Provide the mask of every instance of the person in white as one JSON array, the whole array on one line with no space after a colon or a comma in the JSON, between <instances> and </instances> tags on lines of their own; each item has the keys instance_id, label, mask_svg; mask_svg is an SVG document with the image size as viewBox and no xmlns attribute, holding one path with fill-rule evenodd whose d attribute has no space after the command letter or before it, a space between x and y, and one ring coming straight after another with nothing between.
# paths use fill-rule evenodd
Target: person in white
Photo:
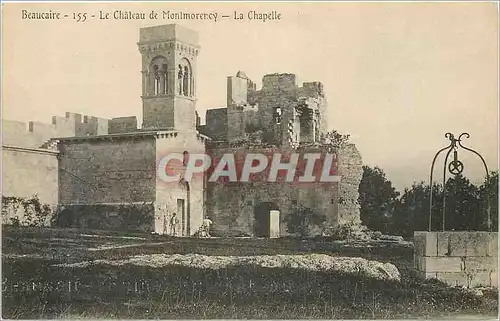
<instances>
[{"instance_id":1,"label":"person in white","mask_svg":"<svg viewBox=\"0 0 500 321\"><path fill-rule=\"evenodd\" d=\"M164 235L168 235L168 222L169 224L168 214L164 214L163 229L163 233Z\"/></svg>"},{"instance_id":2,"label":"person in white","mask_svg":"<svg viewBox=\"0 0 500 321\"><path fill-rule=\"evenodd\" d=\"M202 226L204 233L206 237L210 237L210 226L211 226L213 222L207 216L203 221Z\"/></svg>"}]
</instances>

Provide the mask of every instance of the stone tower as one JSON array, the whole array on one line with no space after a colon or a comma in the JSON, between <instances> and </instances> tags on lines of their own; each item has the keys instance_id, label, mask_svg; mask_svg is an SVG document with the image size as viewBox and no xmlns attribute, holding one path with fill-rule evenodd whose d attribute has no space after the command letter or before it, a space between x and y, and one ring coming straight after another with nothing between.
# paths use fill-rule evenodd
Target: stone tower
<instances>
[{"instance_id":1,"label":"stone tower","mask_svg":"<svg viewBox=\"0 0 500 321\"><path fill-rule=\"evenodd\" d=\"M144 28L140 28L139 50L142 56L142 90L143 112L143 129L174 129L180 131L196 131L196 116L195 112L196 98L196 62L199 51L198 34L194 31L174 24L164 25Z\"/></svg>"}]
</instances>

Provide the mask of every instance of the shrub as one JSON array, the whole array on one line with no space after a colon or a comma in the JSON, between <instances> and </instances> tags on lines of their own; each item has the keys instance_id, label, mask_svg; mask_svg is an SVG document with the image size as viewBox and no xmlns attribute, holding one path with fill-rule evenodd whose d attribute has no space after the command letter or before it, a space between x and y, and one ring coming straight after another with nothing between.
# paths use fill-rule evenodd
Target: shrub
<instances>
[{"instance_id":1,"label":"shrub","mask_svg":"<svg viewBox=\"0 0 500 321\"><path fill-rule=\"evenodd\" d=\"M286 216L287 231L290 233L303 238L311 235L311 233L315 228L320 229L326 220L326 215L316 212L309 208L300 205L293 210L290 214Z\"/></svg>"},{"instance_id":2,"label":"shrub","mask_svg":"<svg viewBox=\"0 0 500 321\"><path fill-rule=\"evenodd\" d=\"M341 224L337 226L330 228L325 232L326 236L335 240L369 240L370 236L366 227L362 225L352 222L346 222L348 223Z\"/></svg>"},{"instance_id":3,"label":"shrub","mask_svg":"<svg viewBox=\"0 0 500 321\"><path fill-rule=\"evenodd\" d=\"M39 227L49 225L50 222L54 214L53 208L49 205L41 202L37 195L35 195L30 198L14 197L10 197L2 196L2 220L3 224L15 226L37 226Z\"/></svg>"}]
</instances>

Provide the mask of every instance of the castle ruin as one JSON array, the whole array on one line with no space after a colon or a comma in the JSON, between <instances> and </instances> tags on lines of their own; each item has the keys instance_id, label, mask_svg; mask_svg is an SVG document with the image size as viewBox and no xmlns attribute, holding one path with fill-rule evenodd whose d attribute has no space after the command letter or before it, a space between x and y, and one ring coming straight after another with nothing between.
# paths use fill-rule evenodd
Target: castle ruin
<instances>
[{"instance_id":1,"label":"castle ruin","mask_svg":"<svg viewBox=\"0 0 500 321\"><path fill-rule=\"evenodd\" d=\"M51 125L31 121L27 127L24 123L3 120L3 196L27 197L37 194L43 202L56 207L67 226L110 229L137 230L164 234L164 222L175 212L179 218L179 236L190 236L197 232L204 217L208 216L214 221L213 230L217 235L236 236L270 236L269 216L271 211L279 211L279 220L275 223L279 236L287 235L286 216L300 206L325 214L327 218L324 228L348 222L359 223L358 188L362 173L361 157L354 144L348 144L335 151L337 155L336 169L341 177L340 182L302 185L275 184L267 182L233 183L209 182L205 175L199 180L166 184L159 179L156 172L159 160L168 153L221 155L225 153L270 152L289 153L322 152L326 148L320 140L327 132L327 102L321 82L308 82L299 87L294 74L269 74L264 76L260 90L242 71L227 78L227 107L207 110L205 124L201 125L196 109L197 91L197 60L200 50L197 32L177 25L163 25L141 29L138 45L142 58L142 107L143 123L140 127L135 116L107 119L70 113L62 117L54 116ZM127 215L123 214L124 208L129 208Z\"/></svg>"}]
</instances>

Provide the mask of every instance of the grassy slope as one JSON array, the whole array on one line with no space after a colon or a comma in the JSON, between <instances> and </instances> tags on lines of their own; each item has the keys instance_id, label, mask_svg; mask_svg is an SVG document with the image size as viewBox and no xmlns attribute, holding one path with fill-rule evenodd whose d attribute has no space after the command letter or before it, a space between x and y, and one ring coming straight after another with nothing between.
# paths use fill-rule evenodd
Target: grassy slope
<instances>
[{"instance_id":1,"label":"grassy slope","mask_svg":"<svg viewBox=\"0 0 500 321\"><path fill-rule=\"evenodd\" d=\"M21 230L3 229L3 317L14 318L92 317L121 318L263 318L267 319L286 318L396 318L458 314L480 314L496 316L498 301L495 293L477 297L432 281L422 282L413 277L411 271L412 249L396 248L352 249L330 243L304 242L293 240L218 239L212 240L178 239L147 235L125 235L142 237L144 240L109 238L110 232L97 232L103 237L84 237L79 234L97 234L93 231L43 229L25 229ZM227 269L216 271L172 267L158 269L129 266L123 267L100 266L77 269L61 269L50 264L102 258L113 259L148 253L197 253L211 255L240 255L312 253L349 256L357 256L391 262L397 265L404 277L402 283L385 283L355 276L347 276L282 269L251 268ZM96 251L86 250L103 244L132 245L124 248ZM37 257L12 257L13 254L29 254Z\"/></svg>"}]
</instances>

